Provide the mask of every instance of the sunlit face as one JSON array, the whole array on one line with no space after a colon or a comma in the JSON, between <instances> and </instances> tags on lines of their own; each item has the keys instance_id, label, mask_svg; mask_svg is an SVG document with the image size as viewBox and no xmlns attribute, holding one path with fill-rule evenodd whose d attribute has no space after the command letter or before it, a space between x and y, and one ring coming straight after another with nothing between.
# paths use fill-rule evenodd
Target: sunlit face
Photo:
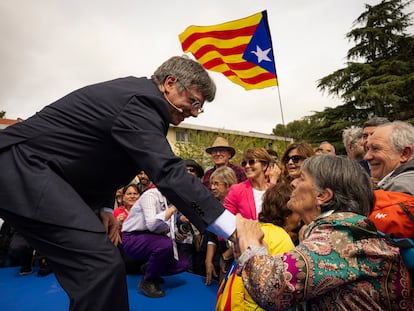
<instances>
[{"instance_id":1,"label":"sunlit face","mask_svg":"<svg viewBox=\"0 0 414 311\"><path fill-rule=\"evenodd\" d=\"M313 215L318 210L317 205L317 195L318 193L315 187L314 182L311 176L305 171L303 171L298 178L294 179L291 183L293 190L290 199L287 204L288 208L300 215L303 220L308 219L311 214Z\"/></svg>"},{"instance_id":2,"label":"sunlit face","mask_svg":"<svg viewBox=\"0 0 414 311\"><path fill-rule=\"evenodd\" d=\"M391 127L381 127L376 129L374 133L370 136L368 138L366 146L367 151L364 158L369 164L372 177L379 181L406 161L403 155L392 148L389 141L390 131L391 133Z\"/></svg>"},{"instance_id":3,"label":"sunlit face","mask_svg":"<svg viewBox=\"0 0 414 311\"><path fill-rule=\"evenodd\" d=\"M139 194L135 187L129 186L131 187L128 187L123 197L124 205L127 208L129 208L133 206L138 199L139 198Z\"/></svg>"},{"instance_id":4,"label":"sunlit face","mask_svg":"<svg viewBox=\"0 0 414 311\"><path fill-rule=\"evenodd\" d=\"M285 166L286 169L290 177L294 179L299 177L300 175L300 170L302 163L304 159L298 152L296 148L290 151L287 158L283 159Z\"/></svg>"},{"instance_id":5,"label":"sunlit face","mask_svg":"<svg viewBox=\"0 0 414 311\"><path fill-rule=\"evenodd\" d=\"M213 161L215 166L218 167L227 165L229 163L231 156L231 154L229 150L225 148L218 148L220 147L212 149L211 154L212 161Z\"/></svg>"},{"instance_id":6,"label":"sunlit face","mask_svg":"<svg viewBox=\"0 0 414 311\"><path fill-rule=\"evenodd\" d=\"M185 88L175 77L170 76L166 80L164 84L164 95L166 100L170 103L171 119L171 124L177 125L181 123L185 119L191 117L197 117L203 110L204 99L200 91L190 88Z\"/></svg>"},{"instance_id":7,"label":"sunlit face","mask_svg":"<svg viewBox=\"0 0 414 311\"><path fill-rule=\"evenodd\" d=\"M226 196L229 190L229 188L226 183L225 183L219 178L215 176L213 176L210 181L211 189L211 190L216 198L222 202Z\"/></svg>"},{"instance_id":8,"label":"sunlit face","mask_svg":"<svg viewBox=\"0 0 414 311\"><path fill-rule=\"evenodd\" d=\"M259 161L260 160L254 159L244 159L241 164L244 170L246 176L249 180L253 180L258 179L265 176L265 169L266 169L268 165Z\"/></svg>"}]
</instances>

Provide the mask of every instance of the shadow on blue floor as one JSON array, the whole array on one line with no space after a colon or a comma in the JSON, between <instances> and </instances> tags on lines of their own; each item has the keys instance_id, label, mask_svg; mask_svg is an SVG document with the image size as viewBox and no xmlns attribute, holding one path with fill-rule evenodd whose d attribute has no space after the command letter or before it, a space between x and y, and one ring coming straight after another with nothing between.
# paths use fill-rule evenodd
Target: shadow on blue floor
<instances>
[{"instance_id":1,"label":"shadow on blue floor","mask_svg":"<svg viewBox=\"0 0 414 311\"><path fill-rule=\"evenodd\" d=\"M204 286L204 277L188 273L183 273L173 276L164 277L165 282L162 286L166 293L165 297L155 299L146 297L137 289L137 285L141 279L141 275L128 275L127 277L130 311L140 311L149 310L153 311L162 310L184 310L211 311L215 310L215 303L218 284L214 283L210 286ZM58 311L63 310L68 310L69 300L66 294L60 286L53 274L43 277L37 277L37 268L31 275L23 276L19 276L19 267L11 268L0 268L0 309L6 311L27 311L50 310Z\"/></svg>"}]
</instances>

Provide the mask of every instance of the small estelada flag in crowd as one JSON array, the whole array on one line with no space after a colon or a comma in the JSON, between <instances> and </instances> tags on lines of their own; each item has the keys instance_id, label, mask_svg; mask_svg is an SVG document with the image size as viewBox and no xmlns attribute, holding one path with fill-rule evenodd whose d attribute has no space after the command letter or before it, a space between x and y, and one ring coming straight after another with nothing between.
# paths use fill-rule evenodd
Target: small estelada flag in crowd
<instances>
[{"instance_id":1,"label":"small estelada flag in crowd","mask_svg":"<svg viewBox=\"0 0 414 311\"><path fill-rule=\"evenodd\" d=\"M221 24L210 26L190 26L178 36L184 52L191 52L194 56L206 69L222 73L233 82L242 86L245 90L260 89L277 85L277 76L270 33L267 18L267 12L263 11L245 18Z\"/></svg>"}]
</instances>

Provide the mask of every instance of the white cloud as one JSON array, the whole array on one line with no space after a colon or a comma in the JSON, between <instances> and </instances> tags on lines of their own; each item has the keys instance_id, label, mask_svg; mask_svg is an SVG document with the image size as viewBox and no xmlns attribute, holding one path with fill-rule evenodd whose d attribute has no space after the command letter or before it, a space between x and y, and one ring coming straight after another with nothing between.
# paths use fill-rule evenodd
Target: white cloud
<instances>
[{"instance_id":1,"label":"white cloud","mask_svg":"<svg viewBox=\"0 0 414 311\"><path fill-rule=\"evenodd\" d=\"M343 66L346 53L350 46L345 37L353 22L365 8L361 0L284 1L280 0L266 1L215 0L205 1L111 1L92 0L86 1L45 0L33 1L16 0L0 2L0 110L4 110L8 118L27 118L46 105L75 89L89 84L129 75L150 76L157 66L171 56L183 54L177 36L189 25L212 25L248 16L267 8L275 53L285 124L330 106L339 105L339 101L323 95L316 88L316 81ZM206 113L189 123L228 129L269 133L277 123L282 123L278 91L274 88L247 91L216 73L211 73L219 87L215 102L206 104ZM367 1L372 4L378 1Z\"/></svg>"}]
</instances>

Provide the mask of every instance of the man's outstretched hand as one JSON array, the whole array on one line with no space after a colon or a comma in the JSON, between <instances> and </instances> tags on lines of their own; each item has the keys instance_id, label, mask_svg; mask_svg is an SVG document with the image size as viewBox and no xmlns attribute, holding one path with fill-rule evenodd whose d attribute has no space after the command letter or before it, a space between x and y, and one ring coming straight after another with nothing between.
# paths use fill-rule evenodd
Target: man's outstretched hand
<instances>
[{"instance_id":1,"label":"man's outstretched hand","mask_svg":"<svg viewBox=\"0 0 414 311\"><path fill-rule=\"evenodd\" d=\"M101 211L100 213L100 217L104 227L108 235L109 239L113 242L116 247L120 241L121 241L119 233L119 223L114 217L112 213L110 212Z\"/></svg>"}]
</instances>

